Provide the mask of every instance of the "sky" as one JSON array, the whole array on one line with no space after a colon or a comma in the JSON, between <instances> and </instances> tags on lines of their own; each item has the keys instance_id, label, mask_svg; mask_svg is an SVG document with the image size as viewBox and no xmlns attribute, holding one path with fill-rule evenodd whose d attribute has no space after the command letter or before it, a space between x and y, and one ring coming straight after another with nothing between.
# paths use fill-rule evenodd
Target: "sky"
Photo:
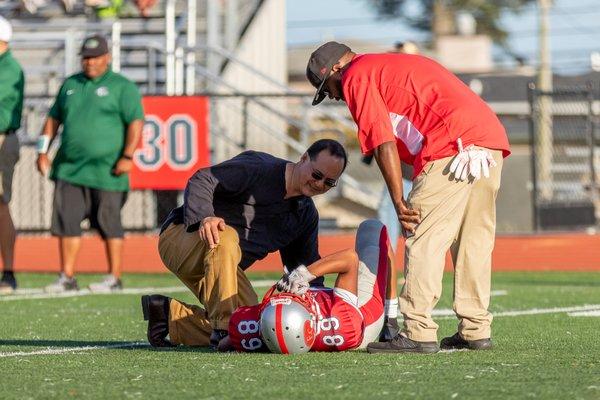
<instances>
[{"instance_id":1,"label":"sky","mask_svg":"<svg viewBox=\"0 0 600 400\"><path fill-rule=\"evenodd\" d=\"M391 45L397 41L412 40L417 42L427 40L429 35L412 29L399 21L382 21L377 19L367 0L287 0L287 38L288 46L307 44L316 44L329 40L340 40L354 38L372 41ZM553 68L556 72L569 75L590 71L590 54L594 51L600 52L600 0L555 0L550 13L550 42ZM538 56L537 47L538 9L534 4L524 8L519 15L507 13L502 18L502 23L508 30L510 36L508 42L514 53L524 56L533 65L537 65ZM513 62L498 47L494 52L494 59L504 65L509 65Z\"/></svg>"}]
</instances>

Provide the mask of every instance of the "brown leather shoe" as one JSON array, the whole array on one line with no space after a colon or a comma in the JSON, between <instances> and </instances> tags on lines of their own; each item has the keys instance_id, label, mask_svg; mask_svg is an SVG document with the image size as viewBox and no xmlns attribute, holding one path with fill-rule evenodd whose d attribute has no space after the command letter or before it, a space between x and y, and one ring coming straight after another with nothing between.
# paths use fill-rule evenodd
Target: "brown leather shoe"
<instances>
[{"instance_id":1,"label":"brown leather shoe","mask_svg":"<svg viewBox=\"0 0 600 400\"><path fill-rule=\"evenodd\" d=\"M175 345L165 338L168 336L169 306L171 298L160 295L144 295L141 299L144 320L148 322L147 335L149 343L154 347L174 347Z\"/></svg>"},{"instance_id":2,"label":"brown leather shoe","mask_svg":"<svg viewBox=\"0 0 600 400\"><path fill-rule=\"evenodd\" d=\"M372 354L379 353L416 353L429 354L438 352L440 350L437 342L420 342L412 340L398 333L390 342L373 342L368 344L367 348L367 352Z\"/></svg>"},{"instance_id":3,"label":"brown leather shoe","mask_svg":"<svg viewBox=\"0 0 600 400\"><path fill-rule=\"evenodd\" d=\"M489 350L493 347L491 339L487 338L469 341L462 338L459 333L456 333L452 336L443 338L440 344L440 348L444 350L457 349L485 350Z\"/></svg>"}]
</instances>

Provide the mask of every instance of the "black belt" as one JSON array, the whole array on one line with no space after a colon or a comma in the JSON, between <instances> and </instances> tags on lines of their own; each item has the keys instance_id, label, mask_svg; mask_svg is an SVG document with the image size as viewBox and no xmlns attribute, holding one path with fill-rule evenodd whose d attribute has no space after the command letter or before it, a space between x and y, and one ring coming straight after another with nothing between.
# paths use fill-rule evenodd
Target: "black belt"
<instances>
[{"instance_id":1,"label":"black belt","mask_svg":"<svg viewBox=\"0 0 600 400\"><path fill-rule=\"evenodd\" d=\"M0 132L0 134L8 135L16 133L16 130L8 130L5 132Z\"/></svg>"}]
</instances>

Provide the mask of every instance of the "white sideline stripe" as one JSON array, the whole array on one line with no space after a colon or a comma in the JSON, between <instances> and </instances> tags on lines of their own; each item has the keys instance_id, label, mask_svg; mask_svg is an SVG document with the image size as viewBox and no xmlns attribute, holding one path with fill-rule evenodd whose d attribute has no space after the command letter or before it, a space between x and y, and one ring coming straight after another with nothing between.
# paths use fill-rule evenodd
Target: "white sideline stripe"
<instances>
[{"instance_id":1,"label":"white sideline stripe","mask_svg":"<svg viewBox=\"0 0 600 400\"><path fill-rule=\"evenodd\" d=\"M588 305L566 307L550 308L542 309L536 308L525 310L518 310L499 312L494 312L492 313L494 317L508 317L512 316L535 315L544 314L567 313L571 316L570 313L589 312L600 313L600 304L594 304ZM432 316L436 317L454 317L455 315L454 310L449 309L432 310Z\"/></svg>"},{"instance_id":2,"label":"white sideline stripe","mask_svg":"<svg viewBox=\"0 0 600 400\"><path fill-rule=\"evenodd\" d=\"M600 308L599 310L582 311L567 313L571 317L600 317Z\"/></svg>"},{"instance_id":3,"label":"white sideline stripe","mask_svg":"<svg viewBox=\"0 0 600 400\"><path fill-rule=\"evenodd\" d=\"M94 295L115 295L122 294L126 295L135 294L147 294L155 292L159 292L180 293L190 291L186 286L176 286L174 287L156 287L134 288L126 288L119 291L111 292L93 292L88 289L82 289L78 291L59 293L47 293L42 289L19 289L14 292L16 294L4 295L0 295L0 301L12 301L19 300L40 299L61 298L76 297ZM257 280L251 282L254 287L259 288L270 287L277 281L269 280Z\"/></svg>"},{"instance_id":4,"label":"white sideline stripe","mask_svg":"<svg viewBox=\"0 0 600 400\"><path fill-rule=\"evenodd\" d=\"M94 350L107 349L123 348L138 347L150 347L149 343L139 342L131 342L129 343L113 344L98 346L67 347L54 349L48 348L48 349L29 352L10 352L0 353L0 358L13 357L20 357L38 355L55 355L73 352L90 351Z\"/></svg>"}]
</instances>

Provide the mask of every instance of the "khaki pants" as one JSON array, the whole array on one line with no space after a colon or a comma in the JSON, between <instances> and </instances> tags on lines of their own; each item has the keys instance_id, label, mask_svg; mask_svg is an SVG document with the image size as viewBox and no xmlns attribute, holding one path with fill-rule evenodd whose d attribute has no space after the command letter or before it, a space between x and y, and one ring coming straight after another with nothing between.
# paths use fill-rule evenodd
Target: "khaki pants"
<instances>
[{"instance_id":1,"label":"khaki pants","mask_svg":"<svg viewBox=\"0 0 600 400\"><path fill-rule=\"evenodd\" d=\"M458 331L465 340L476 340L490 337L492 316L488 311L491 287L491 254L494 246L496 218L495 202L500 183L503 158L501 151L490 150L498 165L490 169L490 177L471 182L454 180L448 171L453 156L427 163L422 173L415 179L413 189L407 200L413 209L420 209L422 221L417 227L414 235L405 241L405 282L400 297L400 309L404 317L403 333L410 339L418 341L437 341L437 326L430 314L441 296L443 271L446 251L450 249L454 265L454 301L453 308L459 320Z\"/></svg>"},{"instance_id":2,"label":"khaki pants","mask_svg":"<svg viewBox=\"0 0 600 400\"><path fill-rule=\"evenodd\" d=\"M200 240L198 232L187 232L183 224L172 224L159 236L159 253L163 262L192 292L206 309L189 305L172 299L170 309L169 333L172 343L203 346L208 344L212 329L222 329L227 330L230 316L237 307L257 304L258 300L249 280L238 266L241 259L241 252L238 235L231 226L220 232L220 241L216 248L210 249L206 243Z\"/></svg>"}]
</instances>

